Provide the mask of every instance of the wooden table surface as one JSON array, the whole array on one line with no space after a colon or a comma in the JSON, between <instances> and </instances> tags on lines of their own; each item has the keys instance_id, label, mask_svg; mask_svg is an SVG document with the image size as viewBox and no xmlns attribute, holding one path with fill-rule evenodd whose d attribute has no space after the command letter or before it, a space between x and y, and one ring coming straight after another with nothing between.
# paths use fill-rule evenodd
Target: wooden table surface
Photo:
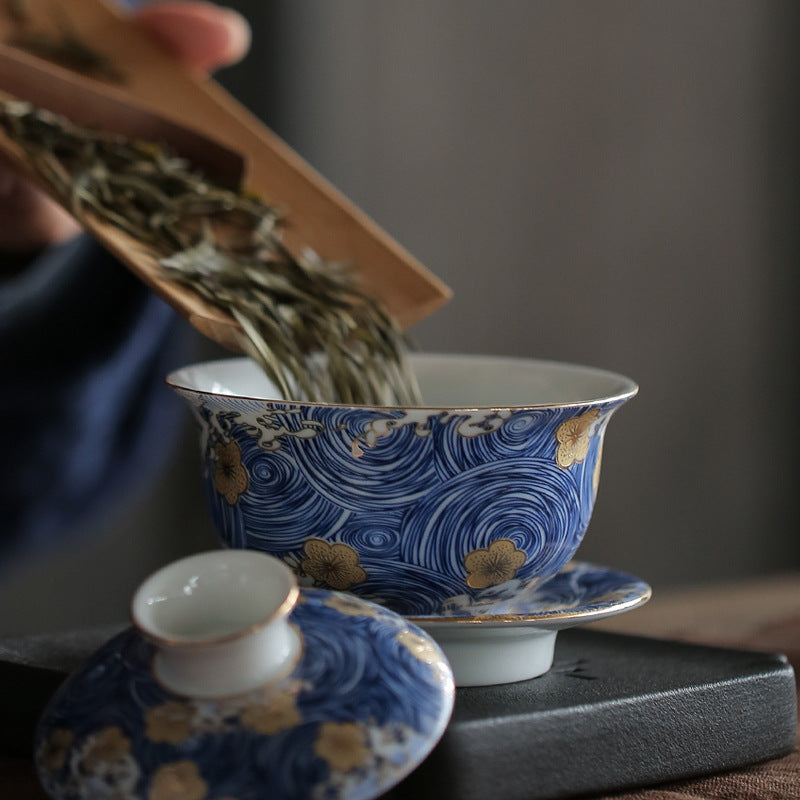
<instances>
[{"instance_id":1,"label":"wooden table surface","mask_svg":"<svg viewBox=\"0 0 800 800\"><path fill-rule=\"evenodd\" d=\"M789 635L800 621L800 572L727 583L661 591L655 586L652 599L640 609L595 623L591 627L604 630L714 645L739 647L787 653L787 649L800 651L800 642Z\"/></svg>"}]
</instances>

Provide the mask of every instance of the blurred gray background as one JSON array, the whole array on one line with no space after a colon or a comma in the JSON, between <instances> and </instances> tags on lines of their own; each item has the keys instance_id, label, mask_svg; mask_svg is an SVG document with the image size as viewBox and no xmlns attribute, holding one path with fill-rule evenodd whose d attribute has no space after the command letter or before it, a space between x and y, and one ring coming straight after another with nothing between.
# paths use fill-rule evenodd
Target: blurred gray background
<instances>
[{"instance_id":1,"label":"blurred gray background","mask_svg":"<svg viewBox=\"0 0 800 800\"><path fill-rule=\"evenodd\" d=\"M798 569L800 554L794 511L798 414L796 332L800 99L797 78L800 8L795 2L625 0L537 2L518 0L301 0L274 2L230 2L253 21L253 51L244 63L218 76L238 97L451 287L455 297L447 307L412 330L420 349L520 355L585 363L624 372L640 382L640 396L619 411L610 425L596 510L579 557L627 570L662 588ZM64 550L23 564L0 580L0 632L51 630L125 619L130 595L144 575L172 558L215 544L200 493L195 441L187 413L183 442L166 475L129 507L110 515ZM201 344L200 356L222 354Z\"/></svg>"}]
</instances>

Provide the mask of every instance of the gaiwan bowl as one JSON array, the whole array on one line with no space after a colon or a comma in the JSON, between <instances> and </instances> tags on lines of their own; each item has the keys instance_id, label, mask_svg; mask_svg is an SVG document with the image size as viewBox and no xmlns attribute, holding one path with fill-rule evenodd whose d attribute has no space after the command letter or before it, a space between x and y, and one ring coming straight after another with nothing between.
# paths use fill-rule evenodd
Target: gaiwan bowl
<instances>
[{"instance_id":1,"label":"gaiwan bowl","mask_svg":"<svg viewBox=\"0 0 800 800\"><path fill-rule=\"evenodd\" d=\"M261 550L281 559L294 570L301 584L351 592L410 617L437 614L458 604L474 604L530 588L558 573L576 551L586 531L597 494L604 434L612 413L638 391L635 382L616 373L561 363L500 357L422 354L411 357L425 402L424 407L373 407L324 404L283 398L255 363L243 357L191 365L170 374L167 382L188 401L199 425L203 478L213 520L223 546Z\"/></svg>"}]
</instances>

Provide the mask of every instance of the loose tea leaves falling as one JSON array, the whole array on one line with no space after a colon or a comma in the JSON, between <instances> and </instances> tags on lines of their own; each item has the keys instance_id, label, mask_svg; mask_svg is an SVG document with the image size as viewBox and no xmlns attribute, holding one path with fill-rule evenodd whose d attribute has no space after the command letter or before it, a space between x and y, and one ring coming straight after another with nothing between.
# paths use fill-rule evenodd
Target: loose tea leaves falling
<instances>
[{"instance_id":1,"label":"loose tea leaves falling","mask_svg":"<svg viewBox=\"0 0 800 800\"><path fill-rule=\"evenodd\" d=\"M0 100L0 126L23 150L31 166L80 222L93 217L124 231L159 262L168 278L179 281L234 317L243 331L242 344L286 398L361 404L420 404L416 382L406 360L406 343L402 332L381 305L358 287L356 275L343 264L326 261L310 251L296 257L281 243L279 211L255 197L215 185L182 159L156 143L132 140L118 135L79 127L66 119L20 101Z\"/></svg>"}]
</instances>

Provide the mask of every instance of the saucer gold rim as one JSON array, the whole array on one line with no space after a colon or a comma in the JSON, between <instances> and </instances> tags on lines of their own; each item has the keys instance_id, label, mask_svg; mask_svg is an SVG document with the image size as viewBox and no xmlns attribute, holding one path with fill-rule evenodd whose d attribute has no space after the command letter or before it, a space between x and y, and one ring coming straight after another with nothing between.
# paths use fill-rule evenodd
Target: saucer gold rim
<instances>
[{"instance_id":1,"label":"saucer gold rim","mask_svg":"<svg viewBox=\"0 0 800 800\"><path fill-rule=\"evenodd\" d=\"M419 625L426 625L430 623L447 623L459 625L472 625L476 624L489 625L495 624L504 625L541 623L550 624L558 624L575 620L582 621L592 621L633 609L646 603L652 597L652 588L648 586L642 594L634 598L597 609L581 610L550 611L527 615L508 614L490 615L485 614L472 616L422 616L408 617L409 621Z\"/></svg>"},{"instance_id":2,"label":"saucer gold rim","mask_svg":"<svg viewBox=\"0 0 800 800\"><path fill-rule=\"evenodd\" d=\"M527 612L523 609L517 612L509 611L507 606L503 612L493 613L485 610L471 615L466 613L446 615L434 613L427 615L409 615L408 620L423 626L430 624L460 626L480 625L485 627L496 626L538 626L544 629L555 629L581 623L594 621L634 609L648 602L652 596L652 586L634 575L592 562L572 561L561 572L535 589L534 594L545 589L551 580L576 570L584 570L593 575L608 574L614 583L602 590L587 591L572 607L560 607L555 599L549 608L545 606L541 610ZM618 599L613 597L618 592Z\"/></svg>"}]
</instances>

